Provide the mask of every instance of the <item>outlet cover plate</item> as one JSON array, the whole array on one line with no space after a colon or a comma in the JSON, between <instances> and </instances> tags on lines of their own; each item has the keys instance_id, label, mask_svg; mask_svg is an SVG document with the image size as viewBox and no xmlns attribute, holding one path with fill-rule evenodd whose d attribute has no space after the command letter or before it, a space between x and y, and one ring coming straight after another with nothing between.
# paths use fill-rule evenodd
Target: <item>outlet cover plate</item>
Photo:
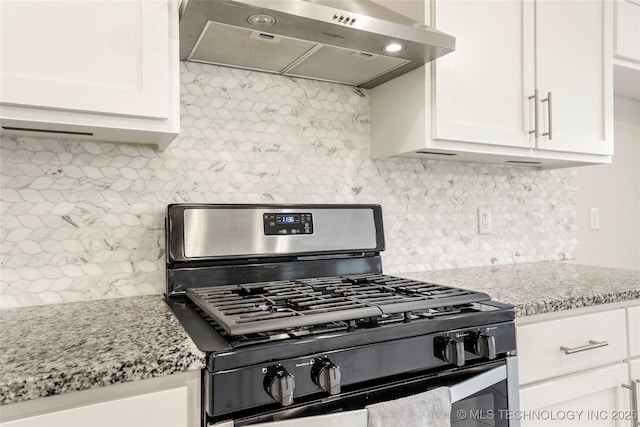
<instances>
[{"instance_id":1,"label":"outlet cover plate","mask_svg":"<svg viewBox=\"0 0 640 427\"><path fill-rule=\"evenodd\" d=\"M490 208L486 207L479 207L478 210L478 233L484 235L491 234L492 230L491 217L491 212Z\"/></svg>"}]
</instances>

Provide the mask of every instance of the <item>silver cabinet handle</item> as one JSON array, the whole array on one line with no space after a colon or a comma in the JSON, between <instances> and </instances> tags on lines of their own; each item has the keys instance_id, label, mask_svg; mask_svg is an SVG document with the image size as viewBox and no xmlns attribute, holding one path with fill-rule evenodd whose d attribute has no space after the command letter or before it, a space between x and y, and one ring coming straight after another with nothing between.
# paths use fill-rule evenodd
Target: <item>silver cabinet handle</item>
<instances>
[{"instance_id":1,"label":"silver cabinet handle","mask_svg":"<svg viewBox=\"0 0 640 427\"><path fill-rule=\"evenodd\" d=\"M530 134L534 134L535 138L538 139L539 135L538 118L539 114L538 108L539 98L539 94L538 89L535 89L534 94L534 95L528 97L529 100L534 100L534 129L529 131L528 133Z\"/></svg>"},{"instance_id":2,"label":"silver cabinet handle","mask_svg":"<svg viewBox=\"0 0 640 427\"><path fill-rule=\"evenodd\" d=\"M567 355L603 347L610 345L607 341L597 342L599 341L589 340L589 344L583 346L571 348L563 346L559 348Z\"/></svg>"},{"instance_id":3,"label":"silver cabinet handle","mask_svg":"<svg viewBox=\"0 0 640 427\"><path fill-rule=\"evenodd\" d=\"M542 135L544 136L548 136L548 140L552 140L552 96L551 92L548 92L547 98L543 99L541 99L541 102L548 102L547 108L548 114L548 132L543 133Z\"/></svg>"},{"instance_id":4,"label":"silver cabinet handle","mask_svg":"<svg viewBox=\"0 0 640 427\"><path fill-rule=\"evenodd\" d=\"M640 416L640 409L638 406L638 399L640 396L640 379L631 381L631 385L622 384L623 387L631 390L631 404L632 414L635 414L635 418L633 419L637 426L639 422L637 417Z\"/></svg>"}]
</instances>

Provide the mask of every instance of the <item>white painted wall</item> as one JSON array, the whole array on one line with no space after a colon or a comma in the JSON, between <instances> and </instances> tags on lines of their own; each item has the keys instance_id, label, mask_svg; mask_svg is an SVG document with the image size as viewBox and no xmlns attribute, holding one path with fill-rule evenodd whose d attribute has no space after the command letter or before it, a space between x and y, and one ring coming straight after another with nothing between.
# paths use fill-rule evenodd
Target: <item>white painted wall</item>
<instances>
[{"instance_id":1,"label":"white painted wall","mask_svg":"<svg viewBox=\"0 0 640 427\"><path fill-rule=\"evenodd\" d=\"M623 268L640 270L640 101L628 98L616 97L614 106L615 130L615 152L612 164L576 168L577 187L576 202L578 233L578 245L576 251L576 263L617 268ZM596 231L589 230L589 208L600 208L600 229Z\"/></svg>"}]
</instances>

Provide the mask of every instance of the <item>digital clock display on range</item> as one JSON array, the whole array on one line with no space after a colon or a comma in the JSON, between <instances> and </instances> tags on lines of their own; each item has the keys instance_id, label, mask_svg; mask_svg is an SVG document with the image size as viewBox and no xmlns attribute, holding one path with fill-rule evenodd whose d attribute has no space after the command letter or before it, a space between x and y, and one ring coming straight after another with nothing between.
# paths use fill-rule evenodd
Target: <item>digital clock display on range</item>
<instances>
[{"instance_id":1,"label":"digital clock display on range","mask_svg":"<svg viewBox=\"0 0 640 427\"><path fill-rule=\"evenodd\" d=\"M276 222L279 224L295 224L300 223L300 216L298 215L288 214L286 215L277 215L276 218Z\"/></svg>"},{"instance_id":2,"label":"digital clock display on range","mask_svg":"<svg viewBox=\"0 0 640 427\"><path fill-rule=\"evenodd\" d=\"M269 236L278 235L289 235L293 236L298 235L309 235L314 233L313 217L311 212L278 213L263 213L263 223L265 235Z\"/></svg>"}]
</instances>

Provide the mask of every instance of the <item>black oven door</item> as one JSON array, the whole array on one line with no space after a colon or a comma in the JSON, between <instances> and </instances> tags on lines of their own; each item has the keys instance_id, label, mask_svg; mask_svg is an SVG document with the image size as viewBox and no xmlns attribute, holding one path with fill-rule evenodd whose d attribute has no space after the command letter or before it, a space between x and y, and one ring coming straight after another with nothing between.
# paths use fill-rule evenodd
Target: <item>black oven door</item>
<instances>
[{"instance_id":1,"label":"black oven door","mask_svg":"<svg viewBox=\"0 0 640 427\"><path fill-rule=\"evenodd\" d=\"M451 414L451 426L456 427L492 426L497 427L519 427L520 423L517 416L519 408L517 366L517 357L510 357L501 360L442 372L425 374L420 376L393 380L386 383L347 392L338 395L296 403L286 408L280 408L256 414L236 414L229 419L217 421L210 419L206 426L228 427L247 426L281 427L292 426L291 421L295 419L295 427L366 427L367 419L365 407L371 404L388 401L412 395L439 387L449 387L452 401Z\"/></svg>"}]
</instances>

